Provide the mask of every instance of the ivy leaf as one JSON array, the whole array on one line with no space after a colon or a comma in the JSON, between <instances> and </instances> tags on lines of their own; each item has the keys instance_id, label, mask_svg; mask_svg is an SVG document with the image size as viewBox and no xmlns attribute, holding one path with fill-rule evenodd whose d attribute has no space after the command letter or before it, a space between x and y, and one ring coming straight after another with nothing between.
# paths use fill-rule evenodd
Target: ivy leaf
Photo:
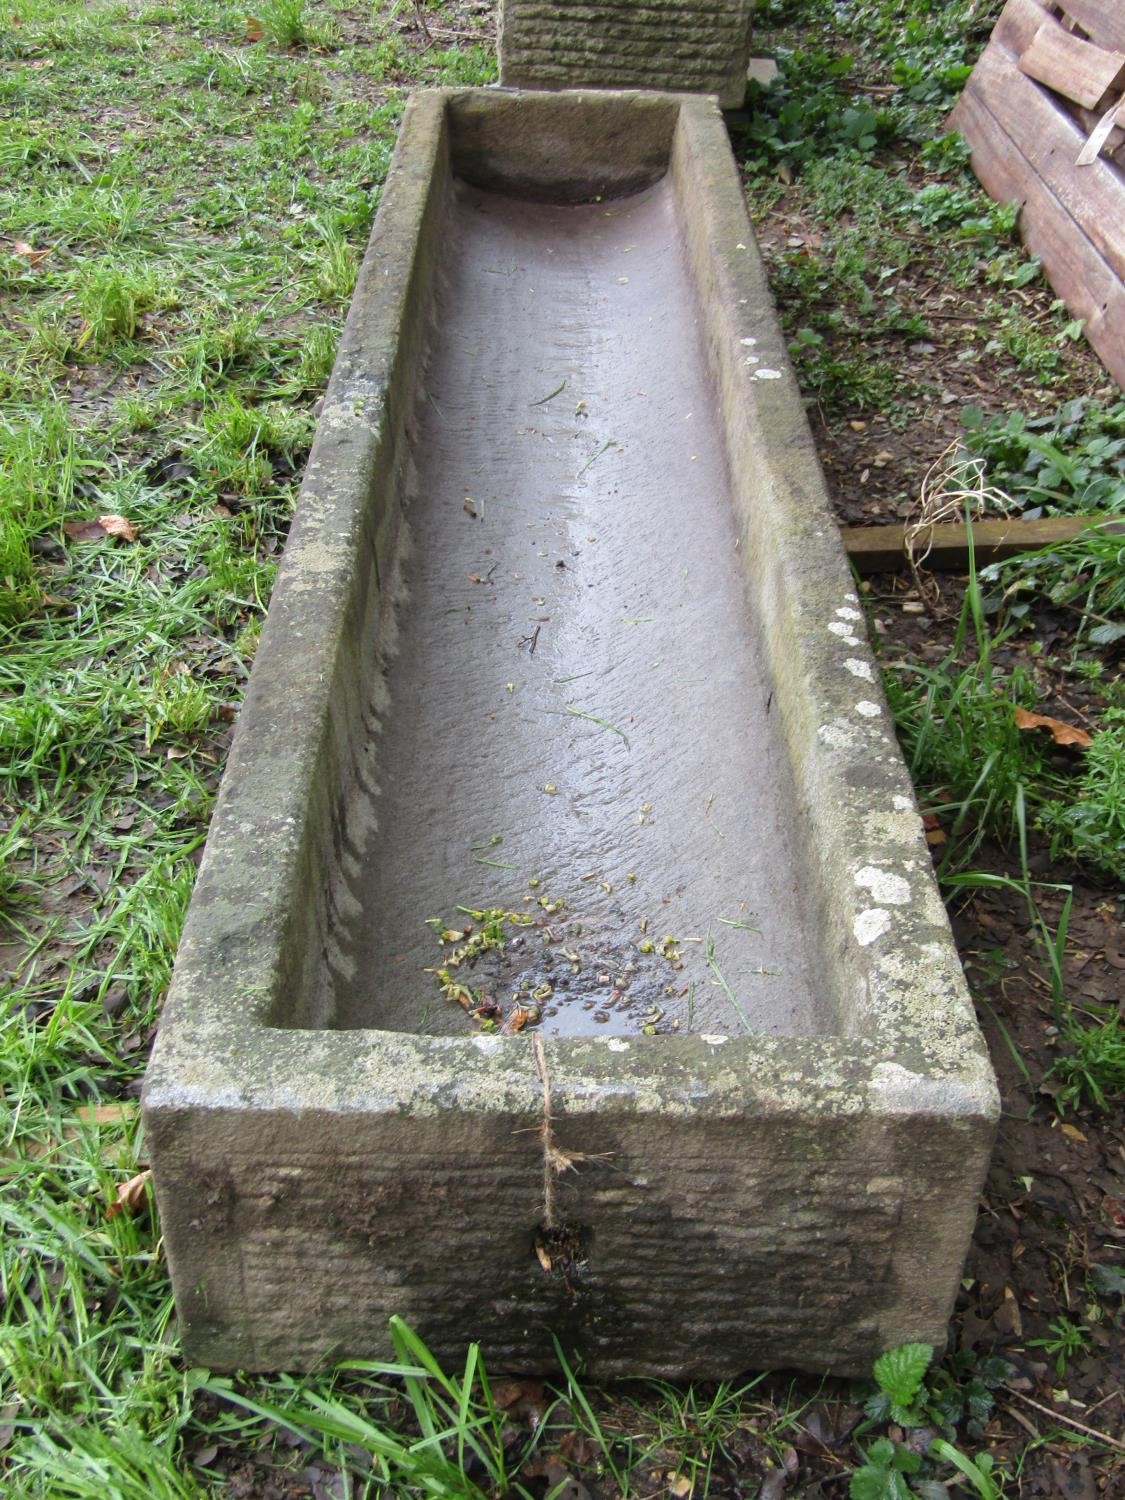
<instances>
[{"instance_id":1,"label":"ivy leaf","mask_svg":"<svg viewBox=\"0 0 1125 1500\"><path fill-rule=\"evenodd\" d=\"M933 1346L922 1343L902 1344L888 1351L876 1361L873 1370L875 1381L896 1407L909 1408L914 1401L933 1355Z\"/></svg>"},{"instance_id":2,"label":"ivy leaf","mask_svg":"<svg viewBox=\"0 0 1125 1500\"><path fill-rule=\"evenodd\" d=\"M912 1500L909 1489L900 1473L884 1464L868 1463L854 1473L849 1485L849 1500Z\"/></svg>"},{"instance_id":3,"label":"ivy leaf","mask_svg":"<svg viewBox=\"0 0 1125 1500\"><path fill-rule=\"evenodd\" d=\"M1091 1267L1090 1278L1091 1284L1100 1295L1125 1295L1125 1268L1106 1264L1100 1264Z\"/></svg>"}]
</instances>

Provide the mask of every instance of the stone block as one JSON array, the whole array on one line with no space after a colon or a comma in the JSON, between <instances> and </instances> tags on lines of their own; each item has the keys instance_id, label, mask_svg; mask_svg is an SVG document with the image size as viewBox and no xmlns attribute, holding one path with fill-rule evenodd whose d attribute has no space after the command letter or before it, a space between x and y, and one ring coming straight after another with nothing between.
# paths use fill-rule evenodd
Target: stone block
<instances>
[{"instance_id":1,"label":"stone block","mask_svg":"<svg viewBox=\"0 0 1125 1500\"><path fill-rule=\"evenodd\" d=\"M741 107L745 95L753 0L588 0L564 0L554 5L542 0L500 0L499 49L501 83L520 88L569 89L579 87L640 88L717 94L724 108Z\"/></svg>"}]
</instances>

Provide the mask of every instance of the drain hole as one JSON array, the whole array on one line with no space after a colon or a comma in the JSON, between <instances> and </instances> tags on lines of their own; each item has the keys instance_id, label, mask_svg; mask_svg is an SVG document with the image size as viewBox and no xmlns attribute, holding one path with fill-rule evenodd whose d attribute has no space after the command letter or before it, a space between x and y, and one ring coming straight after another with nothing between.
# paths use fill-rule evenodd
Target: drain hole
<instances>
[{"instance_id":1,"label":"drain hole","mask_svg":"<svg viewBox=\"0 0 1125 1500\"><path fill-rule=\"evenodd\" d=\"M587 1267L591 1231L583 1226L563 1224L549 1227L541 1225L533 1232L532 1247L536 1258L545 1272L563 1280L570 1291L574 1291L573 1281L581 1278Z\"/></svg>"}]
</instances>

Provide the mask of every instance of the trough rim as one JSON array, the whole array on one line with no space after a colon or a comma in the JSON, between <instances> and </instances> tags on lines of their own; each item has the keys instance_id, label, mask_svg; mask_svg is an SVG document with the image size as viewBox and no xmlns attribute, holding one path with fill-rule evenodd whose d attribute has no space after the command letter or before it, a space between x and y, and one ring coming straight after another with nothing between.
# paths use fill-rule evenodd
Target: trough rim
<instances>
[{"instance_id":1,"label":"trough rim","mask_svg":"<svg viewBox=\"0 0 1125 1500\"><path fill-rule=\"evenodd\" d=\"M979 1126L999 1117L997 1089L941 901L914 796L886 705L718 106L707 97L626 90L440 89L412 94L347 321L201 865L144 1091L145 1112L203 1109L428 1114L538 1108L543 1097L535 1050L548 1059L556 1104L566 1112L795 1117L928 1116ZM773 575L790 629L783 644L807 701L824 707L804 749L806 800L837 848L857 851L846 863L845 930L832 933L847 949L848 981L865 1029L812 1036L670 1035L648 1037L424 1036L388 1030L301 1029L273 1024L295 982L288 923L306 891L318 775L332 741L333 686L345 626L344 585L361 561L362 518L371 508L370 486L387 433L399 329L411 297L415 244L453 117L460 110L550 111L561 102L610 120L621 110L673 109L678 149L694 164L710 233L710 276L730 320L712 341L716 380L759 437L757 488L769 493ZM306 665L279 705L275 689L286 683L296 640Z\"/></svg>"}]
</instances>

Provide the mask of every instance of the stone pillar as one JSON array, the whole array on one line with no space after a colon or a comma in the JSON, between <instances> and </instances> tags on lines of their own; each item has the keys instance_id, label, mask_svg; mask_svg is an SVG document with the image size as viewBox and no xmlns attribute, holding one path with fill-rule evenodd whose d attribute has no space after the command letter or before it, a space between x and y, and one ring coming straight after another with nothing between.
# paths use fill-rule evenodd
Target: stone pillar
<instances>
[{"instance_id":1,"label":"stone pillar","mask_svg":"<svg viewBox=\"0 0 1125 1500\"><path fill-rule=\"evenodd\" d=\"M743 103L750 47L750 26L754 0L560 0L501 0L499 42L501 84L520 88L631 87L717 94L723 108L737 108Z\"/></svg>"}]
</instances>

